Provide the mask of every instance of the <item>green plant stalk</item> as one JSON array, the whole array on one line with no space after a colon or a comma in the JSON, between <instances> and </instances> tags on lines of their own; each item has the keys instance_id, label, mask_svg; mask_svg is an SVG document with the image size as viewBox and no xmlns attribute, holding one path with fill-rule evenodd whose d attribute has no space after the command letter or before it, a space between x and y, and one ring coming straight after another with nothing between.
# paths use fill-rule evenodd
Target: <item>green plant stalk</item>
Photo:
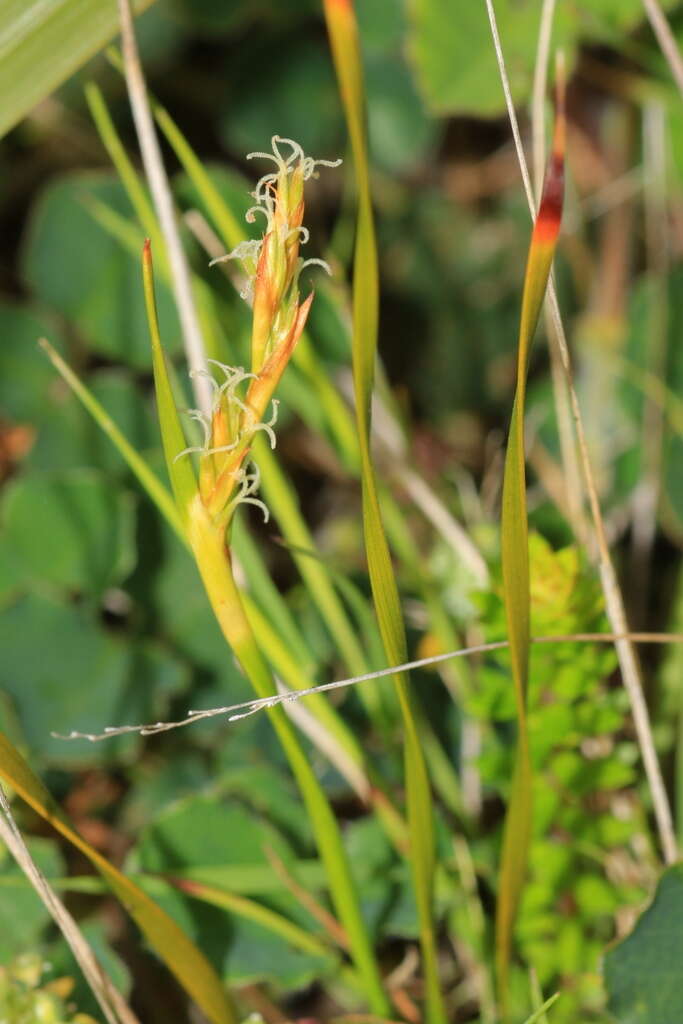
<instances>
[{"instance_id":1,"label":"green plant stalk","mask_svg":"<svg viewBox=\"0 0 683 1024\"><path fill-rule=\"evenodd\" d=\"M245 240L246 234L237 222L191 147L166 111L155 104L154 109L159 125L198 192L223 237L232 248ZM113 162L140 222L153 240L160 237L156 216L138 174L127 155L99 90L93 85L87 93L91 112L102 141ZM323 566L302 568L303 562L296 563L350 671L356 675L367 671L367 662L341 602L336 595ZM256 439L259 465L267 498L288 542L295 546L314 549L314 542L302 516L295 497L268 446ZM294 357L320 396L332 429L347 462L357 464L357 444L348 413L337 391L318 363L305 331L295 350ZM137 235L132 235L123 218L101 204L93 204L98 220L127 246L137 251ZM159 270L168 277L167 263L162 259ZM114 65L120 70L120 60L112 57ZM196 280L195 286L205 286L204 281Z\"/></svg>"},{"instance_id":2,"label":"green plant stalk","mask_svg":"<svg viewBox=\"0 0 683 1024\"><path fill-rule=\"evenodd\" d=\"M556 993L543 1003L523 1024L542 1024L542 1021L545 1019L546 1011L550 1009L560 997L560 992Z\"/></svg>"},{"instance_id":3,"label":"green plant stalk","mask_svg":"<svg viewBox=\"0 0 683 1024\"><path fill-rule=\"evenodd\" d=\"M295 562L328 628L350 671L355 674L363 674L368 668L364 653L342 603L337 596L324 566L320 561L294 555ZM288 543L294 548L314 549L315 543L302 515L295 495L270 448L261 438L254 438L254 448L262 475L264 493ZM138 253L140 237L132 224L105 204L95 201L88 204L95 219L130 251ZM162 262L160 270L162 276L167 276L168 270ZM204 281L196 281L197 285L205 286ZM248 560L254 566L254 557ZM260 572L265 572L261 564ZM252 552L259 559L258 553Z\"/></svg>"},{"instance_id":4,"label":"green plant stalk","mask_svg":"<svg viewBox=\"0 0 683 1024\"><path fill-rule=\"evenodd\" d=\"M216 522L205 507L189 459L176 457L186 446L171 390L158 327L150 246L148 241L143 250L143 279L152 350L159 419L167 467L184 530L217 621L226 639L259 697L274 696L277 691L271 672L262 655L248 620L233 574L225 534L225 523ZM301 792L327 874L331 898L340 920L347 932L352 957L363 980L370 1008L377 1014L387 1014L389 1004L383 989L381 975L367 928L361 913L358 897L336 818L299 742L293 726L281 707L272 707L269 713Z\"/></svg>"},{"instance_id":5,"label":"green plant stalk","mask_svg":"<svg viewBox=\"0 0 683 1024\"><path fill-rule=\"evenodd\" d=\"M295 563L350 671L360 675L368 670L368 662L343 606L337 596L322 561L294 555ZM199 194L215 224L228 246L234 247L246 238L245 234L180 130L167 112L156 103L154 110L158 124ZM318 362L309 340L304 331L293 356L319 397L344 462L352 470L358 469L358 444L350 415L333 383ZM267 445L257 438L257 458L262 474L264 494L290 546L314 551L314 541L300 511L296 497ZM154 212L136 172L125 151L99 91L94 86L88 96L93 117L103 142L119 174L140 221L148 231L158 233ZM126 229L123 218L99 204L94 204L94 213L106 229L113 232L127 247L137 251L137 235ZM377 684L367 684L361 691L361 699L371 720L378 726L381 706ZM240 544L244 534L243 530L238 537L236 550L242 561L243 553ZM395 842L400 832L389 820L390 833ZM204 310L205 295L201 294L198 303L200 311ZM168 276L168 268L162 262L160 270ZM111 57L115 66L120 67L119 58ZM210 336L203 321L205 337Z\"/></svg>"},{"instance_id":6,"label":"green plant stalk","mask_svg":"<svg viewBox=\"0 0 683 1024\"><path fill-rule=\"evenodd\" d=\"M561 221L564 179L564 132L563 79L558 75L557 108L553 146L540 205L530 245L524 281L517 362L517 383L505 461L501 521L501 549L504 596L518 728L518 736L512 784L504 828L496 917L496 969L499 1000L503 1016L507 1015L509 970L513 927L526 872L532 825L532 767L526 710L528 682L530 638L530 589L525 467L524 424L526 385L531 346L545 295Z\"/></svg>"},{"instance_id":7,"label":"green plant stalk","mask_svg":"<svg viewBox=\"0 0 683 1024\"><path fill-rule=\"evenodd\" d=\"M399 664L407 660L407 648L398 591L382 521L370 446L371 403L377 343L379 297L377 251L372 210L365 128L364 86L357 27L351 0L323 0L334 62L353 152L358 198L358 213L353 276L353 370L361 463L363 523L371 587L383 643L389 664ZM426 995L426 1018L429 1024L445 1024L447 1019L439 979L433 911L434 865L434 829L431 793L411 692L405 673L394 676L404 727L404 762L411 865L417 906Z\"/></svg>"},{"instance_id":8,"label":"green plant stalk","mask_svg":"<svg viewBox=\"0 0 683 1024\"><path fill-rule=\"evenodd\" d=\"M110 439L147 494L187 549L189 550L188 538L173 498L165 486L123 435L101 404L47 341L43 338L40 343L59 373ZM313 682L301 657L295 657L289 652L302 649L300 643L289 644L278 633L268 617L270 605L264 606L266 613L245 593L242 599L253 630L261 639L261 648L267 652L268 659L282 679L294 689L309 689ZM320 694L308 698L309 705L323 726L344 749L360 773L367 779L367 769L363 752L353 734L340 716ZM405 822L381 788L371 778L366 783L367 797L373 805L397 849L404 853L407 840ZM256 558L260 557L249 539L249 545L238 545L240 558L243 564L245 550ZM233 523L233 533L242 532L243 540L249 535L237 516ZM283 605L281 597L276 591L274 597ZM278 617L272 613L272 622Z\"/></svg>"},{"instance_id":9,"label":"green plant stalk","mask_svg":"<svg viewBox=\"0 0 683 1024\"><path fill-rule=\"evenodd\" d=\"M274 583L267 569L265 562L247 525L241 516L235 516L232 528L232 546L245 573L249 584L249 589L262 610L276 630L285 648L297 652L297 662L302 672L309 677L314 672L315 666L314 659L309 655L304 638L288 605Z\"/></svg>"},{"instance_id":10,"label":"green plant stalk","mask_svg":"<svg viewBox=\"0 0 683 1024\"><path fill-rule=\"evenodd\" d=\"M321 561L296 553L296 547L315 551L315 541L304 519L295 493L266 441L261 437L255 437L253 447L254 457L262 473L262 490L266 501L279 524L285 538L292 547L292 556L303 580L315 600L318 610L322 616L345 662L353 674L361 674L367 670L367 661L354 629Z\"/></svg>"},{"instance_id":11,"label":"green plant stalk","mask_svg":"<svg viewBox=\"0 0 683 1024\"><path fill-rule=\"evenodd\" d=\"M299 742L294 728L281 707L273 707L268 712L287 757L301 792L326 869L330 891L337 915L347 932L353 959L364 984L366 995L373 1012L381 1015L388 1013L388 1004L371 941L361 914L356 890L336 818ZM224 529L212 523L199 495L195 495L188 510L187 533L208 597L219 625L229 645L237 657L258 696L263 698L274 695L277 691L269 668L260 652L235 583L225 545Z\"/></svg>"}]
</instances>

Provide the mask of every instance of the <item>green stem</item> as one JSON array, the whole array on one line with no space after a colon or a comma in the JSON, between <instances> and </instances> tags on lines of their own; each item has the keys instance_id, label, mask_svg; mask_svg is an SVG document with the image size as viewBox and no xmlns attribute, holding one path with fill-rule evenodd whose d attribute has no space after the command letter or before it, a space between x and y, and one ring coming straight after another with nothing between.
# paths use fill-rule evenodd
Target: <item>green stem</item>
<instances>
[{"instance_id":1,"label":"green stem","mask_svg":"<svg viewBox=\"0 0 683 1024\"><path fill-rule=\"evenodd\" d=\"M367 928L361 914L358 896L336 818L300 744L294 727L280 706L269 709L269 714L299 787L313 827L320 853L326 869L331 895L336 912L347 933L352 957L364 983L369 1005L375 1014L387 1016L389 1008L378 965ZM212 523L198 496L191 504L188 517L188 538L193 551L211 604L224 636L235 653L258 696L267 697L276 694L276 687L270 670L260 651L246 615L232 572L223 529Z\"/></svg>"}]
</instances>

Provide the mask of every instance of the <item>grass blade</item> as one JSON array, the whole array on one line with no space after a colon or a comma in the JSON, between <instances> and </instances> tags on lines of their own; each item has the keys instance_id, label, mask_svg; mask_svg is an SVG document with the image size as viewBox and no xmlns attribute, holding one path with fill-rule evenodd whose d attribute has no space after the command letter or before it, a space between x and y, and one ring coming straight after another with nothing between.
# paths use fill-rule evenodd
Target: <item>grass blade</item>
<instances>
[{"instance_id":1,"label":"grass blade","mask_svg":"<svg viewBox=\"0 0 683 1024\"><path fill-rule=\"evenodd\" d=\"M112 442L154 503L174 530L184 539L182 523L175 504L170 494L147 463L124 436L118 427L101 404L46 339L41 339L39 343L46 353L56 369L106 435Z\"/></svg>"},{"instance_id":2,"label":"grass blade","mask_svg":"<svg viewBox=\"0 0 683 1024\"><path fill-rule=\"evenodd\" d=\"M198 492L195 474L189 459L176 457L186 448L186 442L175 403L160 337L155 298L151 246L149 239L144 244L142 261L145 298L152 349L155 387L159 420L166 463L181 521L186 527L190 503Z\"/></svg>"},{"instance_id":3,"label":"grass blade","mask_svg":"<svg viewBox=\"0 0 683 1024\"><path fill-rule=\"evenodd\" d=\"M204 1012L214 1024L235 1024L236 1018L223 985L206 959L172 919L136 885L119 871L75 832L27 763L4 735L0 732L0 775L40 816L57 830L74 846L82 852L102 875L153 947Z\"/></svg>"},{"instance_id":4,"label":"grass blade","mask_svg":"<svg viewBox=\"0 0 683 1024\"><path fill-rule=\"evenodd\" d=\"M560 992L556 993L543 1003L523 1024L542 1024L547 1010L551 1008L560 997Z\"/></svg>"},{"instance_id":5,"label":"grass blade","mask_svg":"<svg viewBox=\"0 0 683 1024\"><path fill-rule=\"evenodd\" d=\"M542 306L560 226L563 194L564 138L565 133L563 79L558 75L558 100L553 147L528 256L522 300L517 367L517 385L506 453L502 503L501 542L504 594L518 726L518 740L512 784L504 831L496 921L496 961L500 1001L504 1011L506 1006L512 931L526 869L532 822L532 774L526 711L530 638L530 598L524 438L524 419L526 383L531 346Z\"/></svg>"},{"instance_id":6,"label":"grass blade","mask_svg":"<svg viewBox=\"0 0 683 1024\"><path fill-rule=\"evenodd\" d=\"M0 138L110 40L118 32L118 19L115 5L97 0L4 0L0 7L0 93L2 100L0 111ZM153 0L138 0L134 5L138 13L149 6Z\"/></svg>"},{"instance_id":7,"label":"grass blade","mask_svg":"<svg viewBox=\"0 0 683 1024\"><path fill-rule=\"evenodd\" d=\"M382 520L370 447L371 405L377 344L379 298L377 252L372 209L365 125L364 85L357 25L351 0L323 0L333 57L353 152L358 198L357 232L354 256L352 353L361 467L364 533L372 593L385 652L390 665L406 661L407 647L398 591ZM442 1024L446 1017L439 981L433 915L434 834L430 786L407 676L397 674L395 678L405 733L405 775L411 863L418 911L426 995L426 1018L429 1024Z\"/></svg>"}]
</instances>

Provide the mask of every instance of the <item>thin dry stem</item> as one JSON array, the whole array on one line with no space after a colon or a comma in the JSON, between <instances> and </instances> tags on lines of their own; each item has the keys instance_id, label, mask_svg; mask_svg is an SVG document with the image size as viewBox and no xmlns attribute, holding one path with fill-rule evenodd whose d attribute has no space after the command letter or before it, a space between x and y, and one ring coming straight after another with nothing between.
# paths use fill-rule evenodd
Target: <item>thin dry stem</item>
<instances>
[{"instance_id":1,"label":"thin dry stem","mask_svg":"<svg viewBox=\"0 0 683 1024\"><path fill-rule=\"evenodd\" d=\"M67 740L86 739L92 742L99 742L121 734L136 733L143 735L153 735L217 716L228 715L228 722L238 721L258 712L282 704L288 704L307 696L339 689L402 672L434 665L460 657L474 655L507 648L509 644L506 640L475 645L449 652L423 658L356 676L303 689L293 690L263 698L258 698L237 704L210 709L189 711L186 718L176 721L114 727L107 727L103 733L85 733L74 731L67 735L52 733L57 738ZM609 633L579 633L531 638L531 644L578 642L594 642L617 643L624 641L646 643L683 643L683 634L653 633L631 633L624 635Z\"/></svg>"},{"instance_id":2,"label":"thin dry stem","mask_svg":"<svg viewBox=\"0 0 683 1024\"><path fill-rule=\"evenodd\" d=\"M674 36L664 13L661 8L658 0L643 0L643 5L652 28L680 91L683 97L683 59L679 50Z\"/></svg>"},{"instance_id":3,"label":"thin dry stem","mask_svg":"<svg viewBox=\"0 0 683 1024\"><path fill-rule=\"evenodd\" d=\"M190 272L179 234L170 186L164 166L147 94L146 86L138 52L129 0L118 0L125 77L144 168L168 253L175 298L181 325L187 360L191 371L195 371L193 385L198 407L208 414L211 408L211 389L208 381L199 371L206 371L206 353L192 292Z\"/></svg>"},{"instance_id":4,"label":"thin dry stem","mask_svg":"<svg viewBox=\"0 0 683 1024\"><path fill-rule=\"evenodd\" d=\"M598 565L608 618L615 634L620 637L615 643L623 681L629 697L634 724L652 799L656 822L666 863L673 863L677 858L678 852L671 810L656 752L648 710L643 691L640 668L630 634L622 595L609 551L580 409L573 383L571 362L555 288L551 279L548 288L548 300L560 350L563 368L566 374L579 451L580 462L584 476L595 533ZM511 93L492 0L486 0L488 15L510 122L525 190L532 219L535 211L534 197Z\"/></svg>"},{"instance_id":5,"label":"thin dry stem","mask_svg":"<svg viewBox=\"0 0 683 1024\"><path fill-rule=\"evenodd\" d=\"M0 837L28 879L57 925L73 953L74 957L94 995L108 1024L139 1024L139 1022L98 961L75 921L47 881L33 859L12 814L4 789L0 785Z\"/></svg>"}]
</instances>

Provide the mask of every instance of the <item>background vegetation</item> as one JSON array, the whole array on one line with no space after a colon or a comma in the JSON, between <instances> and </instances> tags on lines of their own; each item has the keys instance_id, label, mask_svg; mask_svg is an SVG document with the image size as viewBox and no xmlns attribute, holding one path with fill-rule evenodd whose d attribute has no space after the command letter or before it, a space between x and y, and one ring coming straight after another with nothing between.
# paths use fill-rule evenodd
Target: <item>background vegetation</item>
<instances>
[{"instance_id":1,"label":"background vegetation","mask_svg":"<svg viewBox=\"0 0 683 1024\"><path fill-rule=\"evenodd\" d=\"M368 1008L348 957L348 937L333 916L311 826L268 718L260 713L230 726L221 717L159 736L66 742L52 734L184 716L187 710L248 700L252 691L224 645L192 561L111 445L35 343L44 335L75 369L149 465L164 474L138 253L146 233L102 142L107 110L135 167L140 163L123 77L103 52L66 79L115 32L116 12L91 31L84 14L82 53L61 45L74 28L32 15L42 61L19 31L11 3L0 19L5 137L0 144L0 726L91 846L136 879L209 957L243 1014L256 1010L268 1021L341 1018ZM381 291L375 462L411 657L506 638L499 527L503 465L515 380L520 302L530 226L483 2L358 0ZM172 114L240 230L257 173L243 158L278 135L295 138L316 158L346 157L342 170L325 170L307 191L308 256L325 256L333 274L303 273L316 288L307 347L282 378L276 457L259 450L270 523L248 506L237 513L235 545L261 625L256 631L277 674L296 687L386 666L364 555L358 444L352 412L350 292L356 201L345 120L318 0L158 0L136 22L150 92ZM568 62L568 185L556 278L599 495L633 630L682 631L680 552L683 536L683 275L683 104L638 0L559 0L552 35ZM535 794L529 873L517 919L509 994L511 1020L521 1021L558 990L547 1020L665 1024L680 1019L683 876L676 865L665 871L631 717L612 646L567 642L532 647L528 716ZM513 768L516 712L506 649L414 672L415 713L435 801L436 859L434 909L437 965L449 1021L495 1021L494 921L503 822ZM392 1019L419 1021L425 986L418 950L420 924L402 830L404 720L390 679L338 692L332 717L302 731L306 754L339 819L375 954L392 996ZM536 345L526 400L532 636L609 631L588 517L563 455L548 346ZM94 949L143 1022L191 1020L186 1000L82 855L16 800L14 810L37 864L58 887ZM0 860L0 964L0 998L28 1002L40 979L15 958L38 950L50 965L48 978L73 975L75 992L54 991L54 1020L69 1019L68 998L94 1017L99 1013L60 935L7 852ZM680 835L683 825L680 648L642 647L643 676L659 754ZM187 216L183 230L211 353L244 364L249 312L221 268L212 268ZM499 0L495 7L526 142L537 47L540 3ZM229 249L233 243L172 146L163 144L179 209L201 211ZM160 262L156 287L162 335L184 388L182 337L167 276ZM683 43L683 9L669 1L670 24Z\"/></svg>"}]
</instances>

